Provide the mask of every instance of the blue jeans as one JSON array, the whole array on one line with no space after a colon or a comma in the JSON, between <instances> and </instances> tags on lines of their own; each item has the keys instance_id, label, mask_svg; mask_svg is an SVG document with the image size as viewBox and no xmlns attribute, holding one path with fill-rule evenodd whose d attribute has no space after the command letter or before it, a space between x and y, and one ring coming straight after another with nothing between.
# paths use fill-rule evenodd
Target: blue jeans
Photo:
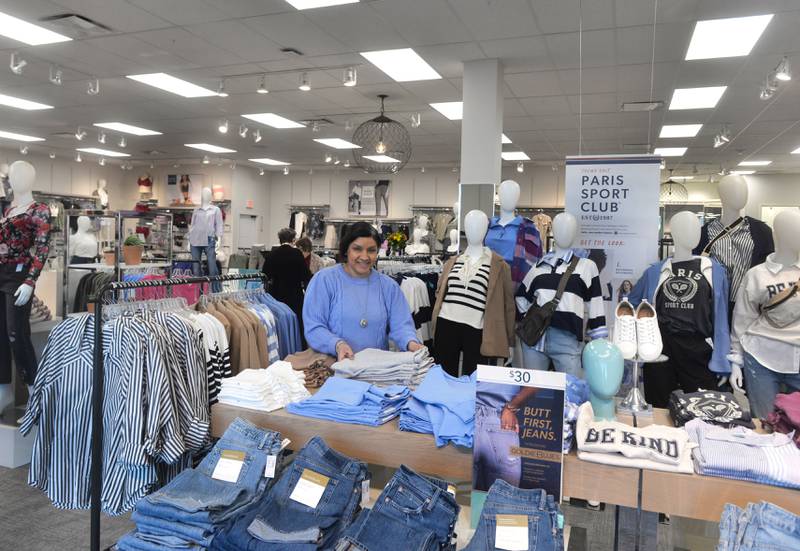
<instances>
[{"instance_id":1,"label":"blue jeans","mask_svg":"<svg viewBox=\"0 0 800 551\"><path fill-rule=\"evenodd\" d=\"M482 511L476 532L468 545L463 551L491 551L495 549L496 519L497 514L516 515L525 515L528 520L528 551L563 551L563 535L559 523L560 511L552 496L539 489L519 489L499 479L491 486Z\"/></svg>"},{"instance_id":2,"label":"blue jeans","mask_svg":"<svg viewBox=\"0 0 800 551\"><path fill-rule=\"evenodd\" d=\"M215 532L212 526L203 527L158 517L150 517L135 510L130 518L137 526L137 536L148 541L159 541L166 547L175 547L174 543L170 543L176 538L185 543L190 542L207 547L213 538Z\"/></svg>"},{"instance_id":3,"label":"blue jeans","mask_svg":"<svg viewBox=\"0 0 800 551\"><path fill-rule=\"evenodd\" d=\"M206 256L209 276L216 276L220 274L217 266L215 249L216 243L216 238L212 236L208 236L208 245L202 246L195 246L193 244L190 248L192 260L197 262L192 262L192 268L194 276L202 276L202 272L200 262L204 251ZM212 282L211 286L213 292L221 292L222 287L220 282Z\"/></svg>"},{"instance_id":4,"label":"blue jeans","mask_svg":"<svg viewBox=\"0 0 800 551\"><path fill-rule=\"evenodd\" d=\"M382 492L372 509L362 511L355 523L350 526L335 547L335 551L393 551L399 549L418 551L435 551L454 549L453 536L459 509L454 497L447 491L448 484L440 480L422 476L403 465L394 475Z\"/></svg>"},{"instance_id":5,"label":"blue jeans","mask_svg":"<svg viewBox=\"0 0 800 551\"><path fill-rule=\"evenodd\" d=\"M210 549L224 551L313 551L330 548L339 538L342 532L355 518L361 499L361 483L368 478L368 472L365 464L338 453L332 449L319 437L313 437L297 455L291 466L285 469L280 479L263 499L253 505L239 517L233 520L214 538ZM289 498L305 468L328 477L329 481L316 507L312 508Z\"/></svg>"},{"instance_id":6,"label":"blue jeans","mask_svg":"<svg viewBox=\"0 0 800 551\"><path fill-rule=\"evenodd\" d=\"M188 550L195 550L200 551L204 547L191 543L181 541L178 537L170 538L166 538L155 541L148 539L145 535L134 532L129 532L122 537L117 543L117 549L120 551L164 551L165 549Z\"/></svg>"},{"instance_id":7,"label":"blue jeans","mask_svg":"<svg viewBox=\"0 0 800 551\"><path fill-rule=\"evenodd\" d=\"M720 523L720 540L716 551L763 551L800 549L800 517L770 503L762 502L758 504L751 503L743 510L734 505L729 504L725 507Z\"/></svg>"},{"instance_id":8,"label":"blue jeans","mask_svg":"<svg viewBox=\"0 0 800 551\"><path fill-rule=\"evenodd\" d=\"M498 479L503 480L514 486L518 486L521 478L521 457L510 454L510 448L520 446L519 434L517 431L501 429L500 410L485 406L476 406L473 455L473 487L484 492Z\"/></svg>"},{"instance_id":9,"label":"blue jeans","mask_svg":"<svg viewBox=\"0 0 800 551\"><path fill-rule=\"evenodd\" d=\"M791 374L775 372L765 367L749 354L744 354L744 376L752 417L765 418L774 410L774 400L777 394L783 391L782 386L786 387L789 391L800 391L800 373Z\"/></svg>"},{"instance_id":10,"label":"blue jeans","mask_svg":"<svg viewBox=\"0 0 800 551\"><path fill-rule=\"evenodd\" d=\"M556 371L570 374L578 378L582 378L582 369L581 358L583 343L577 340L575 336L570 332L553 327L549 327L545 333L544 351L541 352L522 343L523 363L525 369L548 370L551 359Z\"/></svg>"}]
</instances>

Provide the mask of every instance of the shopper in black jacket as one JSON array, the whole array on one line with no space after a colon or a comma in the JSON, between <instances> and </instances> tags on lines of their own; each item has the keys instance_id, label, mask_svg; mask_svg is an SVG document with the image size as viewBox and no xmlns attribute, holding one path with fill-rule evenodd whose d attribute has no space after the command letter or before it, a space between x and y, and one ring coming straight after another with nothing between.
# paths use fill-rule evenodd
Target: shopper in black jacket
<instances>
[{"instance_id":1,"label":"shopper in black jacket","mask_svg":"<svg viewBox=\"0 0 800 551\"><path fill-rule=\"evenodd\" d=\"M270 292L273 297L289 306L297 316L300 323L301 335L303 334L302 317L304 290L312 276L301 251L293 245L297 233L291 228L284 228L278 232L279 246L275 247L267 254L262 270L270 282Z\"/></svg>"}]
</instances>

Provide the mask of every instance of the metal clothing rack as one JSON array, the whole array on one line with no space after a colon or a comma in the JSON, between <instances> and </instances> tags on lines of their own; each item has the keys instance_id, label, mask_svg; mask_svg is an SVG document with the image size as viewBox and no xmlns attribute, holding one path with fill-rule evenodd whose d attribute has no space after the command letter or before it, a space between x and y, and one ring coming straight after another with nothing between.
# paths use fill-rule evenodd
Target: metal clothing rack
<instances>
[{"instance_id":1,"label":"metal clothing rack","mask_svg":"<svg viewBox=\"0 0 800 551\"><path fill-rule=\"evenodd\" d=\"M103 300L107 293L111 292L116 296L119 291L150 287L171 287L180 285L245 280L256 280L267 281L263 273L177 278L131 282L111 282L103 286L91 301L94 305L94 345L91 400L92 409L90 483L91 494L90 509L90 551L100 551L102 472L103 435L103 393L104 375L102 330ZM199 289L202 295L202 284Z\"/></svg>"}]
</instances>

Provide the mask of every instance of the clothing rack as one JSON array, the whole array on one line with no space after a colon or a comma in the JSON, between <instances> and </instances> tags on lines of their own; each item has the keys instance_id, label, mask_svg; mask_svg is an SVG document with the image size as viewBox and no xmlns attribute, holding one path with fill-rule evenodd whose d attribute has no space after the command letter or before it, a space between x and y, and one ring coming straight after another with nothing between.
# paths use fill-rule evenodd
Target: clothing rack
<instances>
[{"instance_id":1,"label":"clothing rack","mask_svg":"<svg viewBox=\"0 0 800 551\"><path fill-rule=\"evenodd\" d=\"M293 204L289 204L288 207L290 211L313 211L311 212L320 211L329 211L331 206L327 204L319 205L309 205Z\"/></svg>"},{"instance_id":2,"label":"clothing rack","mask_svg":"<svg viewBox=\"0 0 800 551\"><path fill-rule=\"evenodd\" d=\"M100 551L101 505L103 436L103 395L104 373L102 339L104 298L108 292L116 294L120 291L149 287L171 287L180 285L245 280L259 280L265 284L266 277L260 273L240 274L183 278L174 278L133 282L111 282L103 286L91 301L94 305L94 345L91 402L92 413L91 426L91 454L90 477L91 498L90 509L90 551ZM202 284L199 291L202 293Z\"/></svg>"},{"instance_id":3,"label":"clothing rack","mask_svg":"<svg viewBox=\"0 0 800 551\"><path fill-rule=\"evenodd\" d=\"M412 205L408 207L413 213L418 212L446 212L453 213L453 206L428 206L416 205Z\"/></svg>"}]
</instances>

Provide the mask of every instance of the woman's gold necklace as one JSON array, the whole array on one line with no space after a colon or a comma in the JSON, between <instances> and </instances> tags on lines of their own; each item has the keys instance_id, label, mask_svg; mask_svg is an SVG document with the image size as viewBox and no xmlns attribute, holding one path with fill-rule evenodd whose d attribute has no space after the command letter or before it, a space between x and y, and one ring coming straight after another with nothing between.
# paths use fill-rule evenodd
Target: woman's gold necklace
<instances>
[{"instance_id":1,"label":"woman's gold necklace","mask_svg":"<svg viewBox=\"0 0 800 551\"><path fill-rule=\"evenodd\" d=\"M371 283L371 271L368 278L367 290L363 304L362 312L362 316L359 324L362 328L366 328L368 325L368 321L366 318L366 312L368 304L369 298L369 294Z\"/></svg>"}]
</instances>

